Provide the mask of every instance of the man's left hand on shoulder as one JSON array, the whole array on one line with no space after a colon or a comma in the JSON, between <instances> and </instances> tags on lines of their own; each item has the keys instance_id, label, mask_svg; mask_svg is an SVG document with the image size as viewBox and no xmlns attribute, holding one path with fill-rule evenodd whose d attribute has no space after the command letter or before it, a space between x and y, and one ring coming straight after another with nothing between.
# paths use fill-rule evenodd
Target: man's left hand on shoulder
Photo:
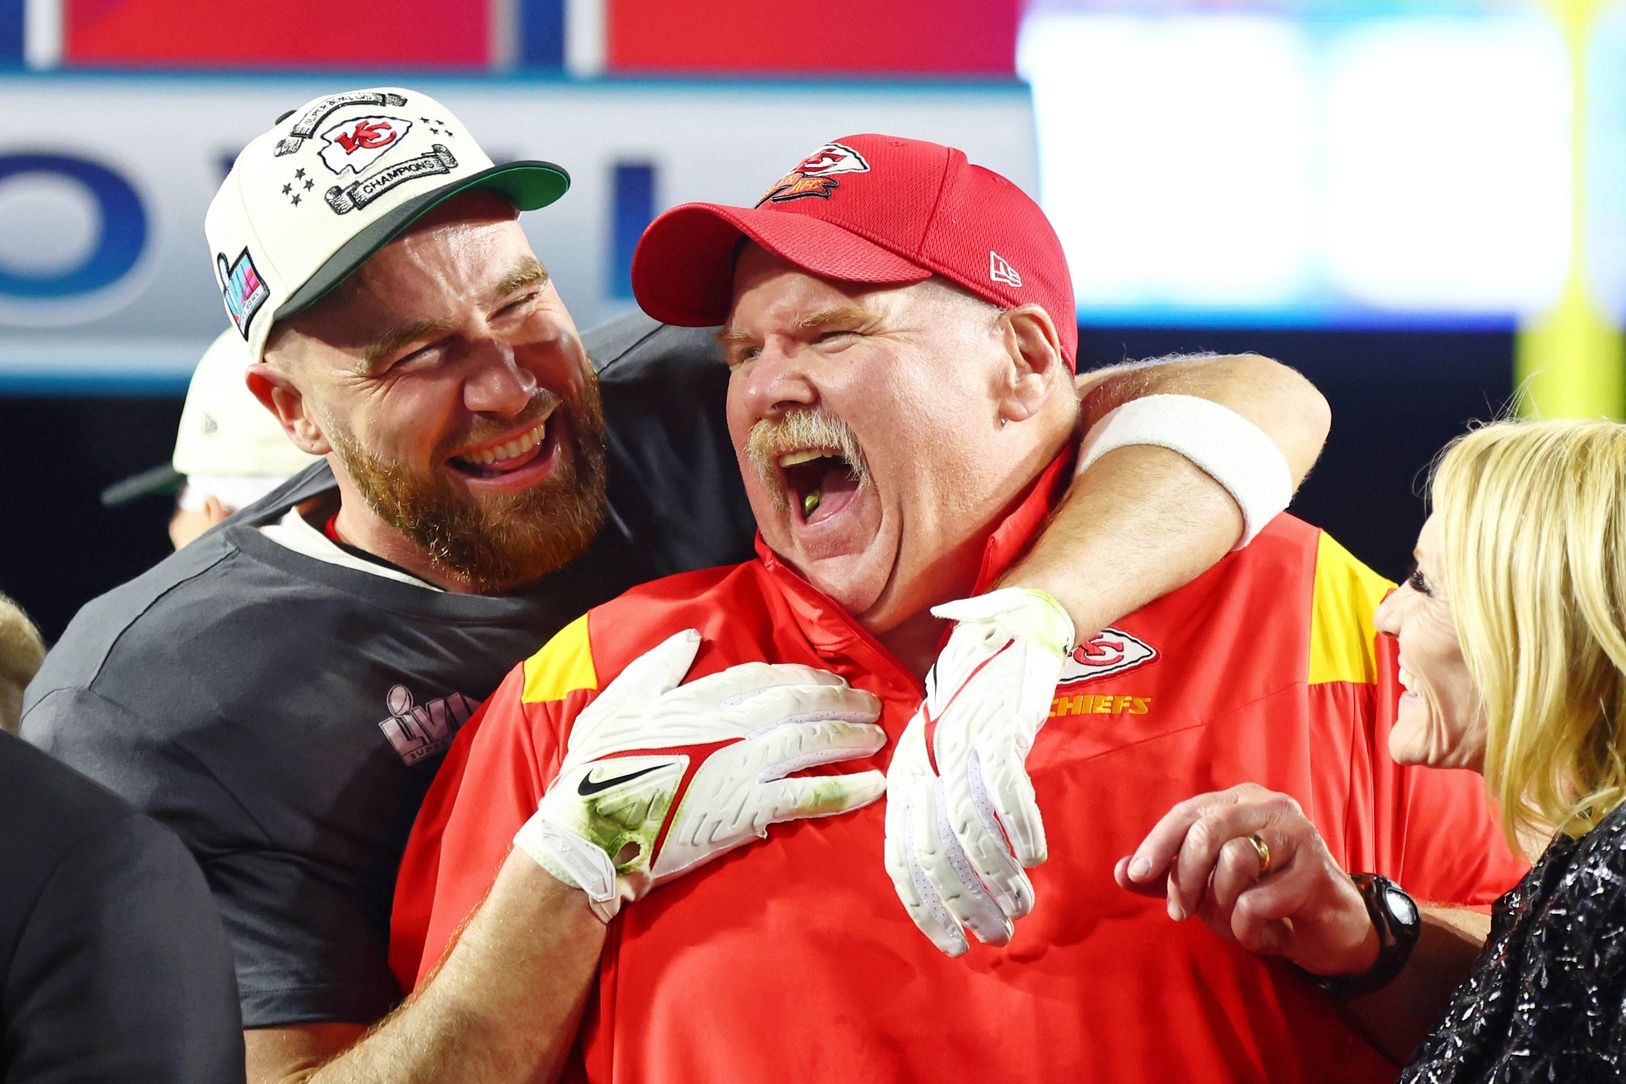
<instances>
[{"instance_id":1,"label":"man's left hand on shoulder","mask_svg":"<svg viewBox=\"0 0 1626 1084\"><path fill-rule=\"evenodd\" d=\"M1014 586L934 608L932 613L957 623L927 678L926 696L899 741L888 772L885 859L894 887L914 923L946 954L958 957L967 951L966 927L983 943L1001 945L1010 941L1014 921L1031 911L1035 893L1024 869L1047 859L1044 826L1024 761L1048 715L1064 657L1073 648L1074 626L1066 611L1046 592Z\"/></svg>"}]
</instances>

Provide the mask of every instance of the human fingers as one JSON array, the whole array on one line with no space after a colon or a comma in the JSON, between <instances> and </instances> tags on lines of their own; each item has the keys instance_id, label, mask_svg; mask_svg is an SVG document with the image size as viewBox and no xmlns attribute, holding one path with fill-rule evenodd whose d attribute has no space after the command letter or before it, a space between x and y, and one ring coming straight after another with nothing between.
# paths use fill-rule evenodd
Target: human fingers
<instances>
[{"instance_id":1,"label":"human fingers","mask_svg":"<svg viewBox=\"0 0 1626 1084\"><path fill-rule=\"evenodd\" d=\"M1360 973L1370 967L1379 942L1364 900L1348 875L1337 864L1316 835L1299 844L1297 857L1289 868L1241 894L1233 911L1232 928L1238 942L1255 951L1277 953L1314 974Z\"/></svg>"},{"instance_id":2,"label":"human fingers","mask_svg":"<svg viewBox=\"0 0 1626 1084\"><path fill-rule=\"evenodd\" d=\"M791 820L831 816L849 812L871 804L886 792L885 775L877 769L860 772L840 775L807 776L777 779L763 784L763 806L768 812L767 823L781 823Z\"/></svg>"},{"instance_id":3,"label":"human fingers","mask_svg":"<svg viewBox=\"0 0 1626 1084\"><path fill-rule=\"evenodd\" d=\"M916 792L929 797L910 804L908 825L923 872L945 907L959 926L967 928L983 943L1001 945L1007 943L1013 931L1010 921L977 876L952 829L945 811L941 786L939 782Z\"/></svg>"},{"instance_id":4,"label":"human fingers","mask_svg":"<svg viewBox=\"0 0 1626 1084\"><path fill-rule=\"evenodd\" d=\"M1287 956L1291 954L1294 937L1293 928L1286 919L1270 917L1248 905L1251 895L1245 892L1228 916L1228 931L1242 949L1258 955Z\"/></svg>"},{"instance_id":5,"label":"human fingers","mask_svg":"<svg viewBox=\"0 0 1626 1084\"><path fill-rule=\"evenodd\" d=\"M1234 840L1243 840L1269 826L1276 829L1271 836L1282 853L1272 854L1262 839L1258 845L1248 844L1261 871L1271 864L1282 865L1291 859L1292 843L1308 825L1297 802L1289 796L1247 783L1224 793L1228 801L1212 803L1189 824L1169 876L1170 915L1180 917L1198 912L1218 867L1221 849ZM1245 870L1246 852L1232 848L1237 871Z\"/></svg>"},{"instance_id":6,"label":"human fingers","mask_svg":"<svg viewBox=\"0 0 1626 1084\"><path fill-rule=\"evenodd\" d=\"M692 665L700 647L701 637L698 631L691 628L676 633L629 663L595 698L594 706L598 715L611 713L630 704L659 697L677 687Z\"/></svg>"},{"instance_id":7,"label":"human fingers","mask_svg":"<svg viewBox=\"0 0 1626 1084\"><path fill-rule=\"evenodd\" d=\"M1228 839L1220 848L1207 892L1207 905L1229 913L1243 892L1257 884L1281 866L1286 857L1286 846L1279 840L1274 848L1268 841L1264 829Z\"/></svg>"},{"instance_id":8,"label":"human fingers","mask_svg":"<svg viewBox=\"0 0 1626 1084\"><path fill-rule=\"evenodd\" d=\"M1273 793L1253 783L1243 783L1224 790L1199 794L1177 803L1155 824L1130 856L1125 868L1125 875L1131 883L1147 883L1162 877L1167 873L1167 868L1181 849L1185 836L1194 822L1210 810Z\"/></svg>"},{"instance_id":9,"label":"human fingers","mask_svg":"<svg viewBox=\"0 0 1626 1084\"><path fill-rule=\"evenodd\" d=\"M925 872L923 858L930 859L941 845L936 838L934 808L918 819L928 827L926 836L916 837L917 805L935 802L935 780L926 761L923 740L918 729L911 727L900 741L888 773L888 790L886 812L885 863L897 894L914 924L941 951L952 958L963 955L969 947L965 936Z\"/></svg>"},{"instance_id":10,"label":"human fingers","mask_svg":"<svg viewBox=\"0 0 1626 1084\"><path fill-rule=\"evenodd\" d=\"M1293 934L1291 923L1285 920L1296 909L1291 901L1302 879L1294 868L1278 869L1263 832L1232 838L1221 847L1212 878L1196 914L1217 935L1257 954L1284 954Z\"/></svg>"},{"instance_id":11,"label":"human fingers","mask_svg":"<svg viewBox=\"0 0 1626 1084\"><path fill-rule=\"evenodd\" d=\"M1130 855L1118 859L1114 866L1113 878L1120 887L1135 894L1151 898L1165 898L1165 887L1162 878L1144 881L1133 879L1128 872L1133 859Z\"/></svg>"},{"instance_id":12,"label":"human fingers","mask_svg":"<svg viewBox=\"0 0 1626 1084\"><path fill-rule=\"evenodd\" d=\"M1229 791L1203 793L1176 803L1154 824L1125 862L1125 876L1133 883L1144 885L1161 881L1168 873L1192 824L1208 810L1217 806L1231 803L1234 799Z\"/></svg>"},{"instance_id":13,"label":"human fingers","mask_svg":"<svg viewBox=\"0 0 1626 1084\"><path fill-rule=\"evenodd\" d=\"M751 756L758 783L766 783L815 766L870 757L886 744L885 730L873 724L832 719L805 722L788 722L774 725L757 734L751 741Z\"/></svg>"},{"instance_id":14,"label":"human fingers","mask_svg":"<svg viewBox=\"0 0 1626 1084\"><path fill-rule=\"evenodd\" d=\"M1038 810L1029 797L1028 807L1012 812L1002 807L1001 799L994 796L984 778L984 770L978 750L973 749L962 770L942 779L944 807L951 829L977 880L991 895L1007 919L1021 918L1032 910L1034 897L1032 885L1007 843L1001 824L1012 819L1038 818ZM1014 770L1026 780L1026 769L1017 764ZM1008 782L1002 789L1006 802L1012 789ZM1008 775L1011 769L1008 764L999 769ZM1029 784L1026 790L1031 797L1032 789Z\"/></svg>"}]
</instances>

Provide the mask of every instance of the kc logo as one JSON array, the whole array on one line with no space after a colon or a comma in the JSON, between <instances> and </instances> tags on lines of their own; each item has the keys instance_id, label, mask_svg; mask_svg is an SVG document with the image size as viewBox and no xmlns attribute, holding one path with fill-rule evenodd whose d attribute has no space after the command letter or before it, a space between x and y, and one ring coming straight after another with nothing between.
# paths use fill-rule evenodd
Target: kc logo
<instances>
[{"instance_id":1,"label":"kc logo","mask_svg":"<svg viewBox=\"0 0 1626 1084\"><path fill-rule=\"evenodd\" d=\"M867 172L870 168L866 160L855 150L839 143L828 143L801 161L793 171L807 177L826 176L833 173L854 172Z\"/></svg>"},{"instance_id":2,"label":"kc logo","mask_svg":"<svg viewBox=\"0 0 1626 1084\"><path fill-rule=\"evenodd\" d=\"M388 121L373 121L363 120L357 122L351 132L340 132L335 139L347 154L352 154L358 149L374 149L385 145L394 140L396 136Z\"/></svg>"},{"instance_id":3,"label":"kc logo","mask_svg":"<svg viewBox=\"0 0 1626 1084\"><path fill-rule=\"evenodd\" d=\"M769 201L782 202L809 197L828 199L840 183L831 177L832 174L869 172L870 167L866 160L855 150L839 143L828 143L805 158L789 173L774 184L758 202L758 206Z\"/></svg>"},{"instance_id":4,"label":"kc logo","mask_svg":"<svg viewBox=\"0 0 1626 1084\"><path fill-rule=\"evenodd\" d=\"M404 118L384 115L375 115L348 119L319 133L326 144L319 153L322 163L334 174L342 174L347 170L359 174L368 168L391 147L404 138L412 126L412 122Z\"/></svg>"},{"instance_id":5,"label":"kc logo","mask_svg":"<svg viewBox=\"0 0 1626 1084\"><path fill-rule=\"evenodd\" d=\"M1155 660L1159 653L1147 643L1125 632L1108 627L1104 629L1091 640L1078 646L1065 658L1059 684L1067 685L1091 680L1111 674L1119 673Z\"/></svg>"}]
</instances>

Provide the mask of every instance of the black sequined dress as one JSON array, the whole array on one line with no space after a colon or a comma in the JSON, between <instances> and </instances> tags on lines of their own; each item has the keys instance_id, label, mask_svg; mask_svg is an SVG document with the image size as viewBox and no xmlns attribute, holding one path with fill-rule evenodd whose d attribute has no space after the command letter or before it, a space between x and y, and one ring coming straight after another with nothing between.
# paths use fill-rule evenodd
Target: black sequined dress
<instances>
[{"instance_id":1,"label":"black sequined dress","mask_svg":"<svg viewBox=\"0 0 1626 1084\"><path fill-rule=\"evenodd\" d=\"M1580 839L1561 837L1552 842L1524 879L1496 903L1488 946L1466 981L1456 990L1441 1021L1401 1076L1402 1082L1550 1081L1568 1084L1626 1079L1626 809L1623 805Z\"/></svg>"}]
</instances>

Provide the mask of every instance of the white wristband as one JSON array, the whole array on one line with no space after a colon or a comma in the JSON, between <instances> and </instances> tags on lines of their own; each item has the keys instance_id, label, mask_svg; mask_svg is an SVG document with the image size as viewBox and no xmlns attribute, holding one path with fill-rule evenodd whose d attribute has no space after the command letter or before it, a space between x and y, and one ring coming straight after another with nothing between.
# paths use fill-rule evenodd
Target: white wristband
<instances>
[{"instance_id":1,"label":"white wristband","mask_svg":"<svg viewBox=\"0 0 1626 1084\"><path fill-rule=\"evenodd\" d=\"M1246 546L1270 520L1286 508L1292 496L1292 475L1279 448L1258 426L1225 406L1192 395L1156 394L1130 401L1109 412L1087 432L1081 446L1076 473L1080 474L1107 452L1129 445L1155 445L1175 451L1209 475L1231 495L1243 516L1244 530L1236 549Z\"/></svg>"}]
</instances>

